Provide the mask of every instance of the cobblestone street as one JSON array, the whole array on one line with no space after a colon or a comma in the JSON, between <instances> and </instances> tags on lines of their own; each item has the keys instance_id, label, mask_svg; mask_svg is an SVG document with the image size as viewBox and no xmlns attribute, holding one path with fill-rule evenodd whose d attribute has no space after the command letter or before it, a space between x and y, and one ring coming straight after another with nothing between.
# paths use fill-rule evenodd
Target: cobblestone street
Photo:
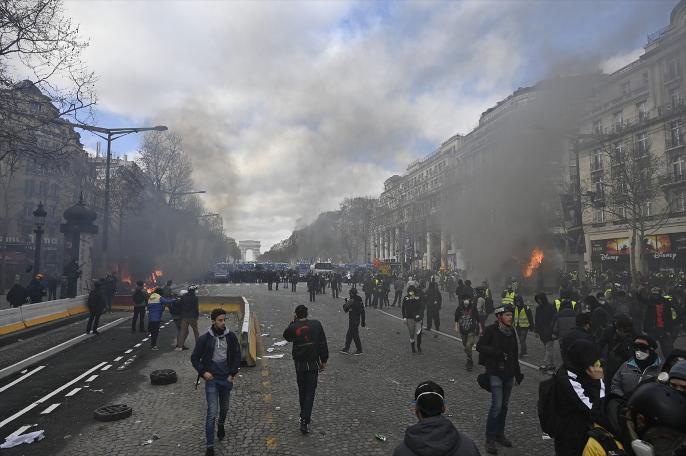
<instances>
[{"instance_id":1,"label":"cobblestone street","mask_svg":"<svg viewBox=\"0 0 686 456\"><path fill-rule=\"evenodd\" d=\"M312 318L320 319L326 331L331 355L327 368L320 376L310 435L299 434L297 390L289 344L276 348L270 354L286 354L282 359L267 359L262 356L255 368L243 368L232 392L227 430L228 441L216 443L217 454L224 455L296 455L388 455L403 438L404 429L415 422L411 402L414 389L421 380L431 379L442 385L446 392L448 415L458 428L472 437L483 452L483 435L490 396L475 384L479 369L469 374L464 369L465 358L460 343L445 336L433 337L425 332L424 355L412 355L405 328L399 320L376 310L367 310L367 327L361 331L364 356L347 356L336 351L342 346L348 319L341 309L343 299L335 300L329 295L318 295L316 303L309 305ZM190 352L167 351L139 366L139 374L127 392L110 399L111 403L126 403L134 407L133 417L118 422L89 424L68 438L59 454L66 455L170 455L203 454L205 399L202 385L196 390L194 386L196 375L190 363ZM297 304L308 302L303 286L294 295L289 291L267 291L264 285L217 285L208 287L206 293L227 295L242 294L254 303L263 335L259 352L264 355L272 343L279 340ZM538 382L541 378L537 371L524 368L525 381L513 391L507 429L515 448L500 450L504 455L553 454L551 441L542 439L535 411ZM162 368L175 368L180 382L169 386L151 386L146 378L149 371ZM445 302L444 331L452 326L451 303ZM162 337L164 346L169 345L173 333L167 330ZM141 445L154 435L161 437L148 445ZM375 438L376 432L386 436L385 443ZM390 308L389 314L399 314L398 308ZM209 320L202 320L201 328L209 326Z\"/></svg>"}]
</instances>

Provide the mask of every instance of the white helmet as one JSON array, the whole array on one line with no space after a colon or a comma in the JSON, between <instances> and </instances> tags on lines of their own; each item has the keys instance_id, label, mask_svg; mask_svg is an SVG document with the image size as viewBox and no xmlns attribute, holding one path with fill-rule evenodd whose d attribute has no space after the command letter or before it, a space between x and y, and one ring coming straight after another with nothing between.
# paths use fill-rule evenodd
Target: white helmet
<instances>
[{"instance_id":1,"label":"white helmet","mask_svg":"<svg viewBox=\"0 0 686 456\"><path fill-rule=\"evenodd\" d=\"M180 291L179 294L181 296L183 296L187 294L188 292L188 290L184 289Z\"/></svg>"}]
</instances>

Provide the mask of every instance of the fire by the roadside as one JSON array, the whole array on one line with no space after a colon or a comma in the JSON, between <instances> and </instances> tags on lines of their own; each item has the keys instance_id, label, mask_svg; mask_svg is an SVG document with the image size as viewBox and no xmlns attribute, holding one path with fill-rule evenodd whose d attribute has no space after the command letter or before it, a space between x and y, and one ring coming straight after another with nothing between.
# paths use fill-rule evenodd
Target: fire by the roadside
<instances>
[{"instance_id":1,"label":"fire by the roadside","mask_svg":"<svg viewBox=\"0 0 686 456\"><path fill-rule=\"evenodd\" d=\"M164 275L162 270L154 270L146 280L146 290L148 293L152 293L158 285L158 280Z\"/></svg>"},{"instance_id":2,"label":"fire by the roadside","mask_svg":"<svg viewBox=\"0 0 686 456\"><path fill-rule=\"evenodd\" d=\"M523 274L525 278L531 278L535 270L539 268L544 259L544 254L542 250L537 247L535 247L532 252L528 263L524 270Z\"/></svg>"}]
</instances>

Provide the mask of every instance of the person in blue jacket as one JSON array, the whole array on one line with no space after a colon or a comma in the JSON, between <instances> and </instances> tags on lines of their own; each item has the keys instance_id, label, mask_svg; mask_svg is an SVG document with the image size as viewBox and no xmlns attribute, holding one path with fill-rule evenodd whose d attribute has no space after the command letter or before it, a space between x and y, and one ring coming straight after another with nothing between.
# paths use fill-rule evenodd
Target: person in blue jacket
<instances>
[{"instance_id":1,"label":"person in blue jacket","mask_svg":"<svg viewBox=\"0 0 686 456\"><path fill-rule=\"evenodd\" d=\"M147 305L148 311L148 327L151 337L151 350L159 350L157 343L164 306L161 301L162 297L162 290L158 287L149 296Z\"/></svg>"},{"instance_id":2,"label":"person in blue jacket","mask_svg":"<svg viewBox=\"0 0 686 456\"><path fill-rule=\"evenodd\" d=\"M222 441L225 436L224 424L228 413L229 397L234 384L235 377L239 370L241 361L241 351L238 339L234 333L226 328L226 310L218 308L211 312L212 325L207 332L199 338L191 356L191 361L198 374L198 382L200 377L204 378L207 404L206 429L206 456L214 456L214 426L219 414L217 438Z\"/></svg>"}]
</instances>

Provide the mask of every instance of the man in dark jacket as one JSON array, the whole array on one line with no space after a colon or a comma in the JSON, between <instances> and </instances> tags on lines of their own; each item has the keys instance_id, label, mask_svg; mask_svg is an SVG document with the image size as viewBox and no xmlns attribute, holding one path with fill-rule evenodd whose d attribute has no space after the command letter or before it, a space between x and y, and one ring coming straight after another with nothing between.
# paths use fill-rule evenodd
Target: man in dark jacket
<instances>
[{"instance_id":1,"label":"man in dark jacket","mask_svg":"<svg viewBox=\"0 0 686 456\"><path fill-rule=\"evenodd\" d=\"M419 422L411 426L406 430L403 442L393 451L393 456L479 456L480 454L473 441L464 434L457 430L451 421L443 416L446 409L444 402L445 395L442 387L432 381L421 382L414 393L415 405L415 414Z\"/></svg>"},{"instance_id":2,"label":"man in dark jacket","mask_svg":"<svg viewBox=\"0 0 686 456\"><path fill-rule=\"evenodd\" d=\"M440 331L440 311L442 303L442 296L437 283L432 278L425 295L427 327L427 330L430 331L433 323L437 331Z\"/></svg>"},{"instance_id":3,"label":"man in dark jacket","mask_svg":"<svg viewBox=\"0 0 686 456\"><path fill-rule=\"evenodd\" d=\"M621 365L630 357L633 352L634 326L631 317L621 314L616 316L613 324L604 331L598 343L599 348L604 351L606 362L604 367L605 383L609 385L614 375Z\"/></svg>"},{"instance_id":4,"label":"man in dark jacket","mask_svg":"<svg viewBox=\"0 0 686 456\"><path fill-rule=\"evenodd\" d=\"M311 273L307 276L307 288L309 295L309 302L315 302L315 297L318 292L319 286L319 281L317 276Z\"/></svg>"},{"instance_id":5,"label":"man in dark jacket","mask_svg":"<svg viewBox=\"0 0 686 456\"><path fill-rule=\"evenodd\" d=\"M535 315L535 330L536 334L544 345L544 355L542 363L540 367L542 371L549 371L554 370L554 365L553 348L554 344L553 333L553 325L555 317L555 312L554 308L548 299L546 293L538 293L534 298L537 304Z\"/></svg>"},{"instance_id":6,"label":"man in dark jacket","mask_svg":"<svg viewBox=\"0 0 686 456\"><path fill-rule=\"evenodd\" d=\"M43 296L45 296L46 292L45 288L42 283L43 275L39 273L32 278L27 287L27 293L31 303L38 303L42 301Z\"/></svg>"},{"instance_id":7,"label":"man in dark jacket","mask_svg":"<svg viewBox=\"0 0 686 456\"><path fill-rule=\"evenodd\" d=\"M513 326L515 329L519 343L520 353L519 355L521 359L527 355L527 348L526 341L528 333L534 323L533 315L531 309L524 303L523 299L516 299L514 303L514 309Z\"/></svg>"},{"instance_id":8,"label":"man in dark jacket","mask_svg":"<svg viewBox=\"0 0 686 456\"><path fill-rule=\"evenodd\" d=\"M347 298L343 307L344 311L349 314L349 327L346 335L345 346L341 349L341 353L347 354L352 341L354 341L356 349L354 355L359 355L363 354L359 331L360 322L362 327L366 327L364 305L362 299L358 295L356 288L351 288L349 292L351 298Z\"/></svg>"},{"instance_id":9,"label":"man in dark jacket","mask_svg":"<svg viewBox=\"0 0 686 456\"><path fill-rule=\"evenodd\" d=\"M14 284L7 293L6 298L10 305L10 307L19 307L26 303L27 296L27 292L26 288L19 283L20 279L18 275Z\"/></svg>"},{"instance_id":10,"label":"man in dark jacket","mask_svg":"<svg viewBox=\"0 0 686 456\"><path fill-rule=\"evenodd\" d=\"M87 306L90 313L87 325L86 334L90 334L92 329L93 334L97 335L99 334L97 330L99 322L99 319L105 308L105 300L102 289L102 283L99 281L94 283L94 289L90 291L87 301Z\"/></svg>"},{"instance_id":11,"label":"man in dark jacket","mask_svg":"<svg viewBox=\"0 0 686 456\"><path fill-rule=\"evenodd\" d=\"M514 383L520 384L523 379L518 359L518 345L516 335L512 325L514 309L512 305L504 305L495 310L496 322L486 328L483 335L477 343L477 350L479 354L479 364L484 365L489 379L492 397L486 425L486 449L489 454L497 454L496 442L508 448L513 445L505 435L505 426L510 396Z\"/></svg>"},{"instance_id":12,"label":"man in dark jacket","mask_svg":"<svg viewBox=\"0 0 686 456\"><path fill-rule=\"evenodd\" d=\"M217 438L222 441L226 435L224 425L228 412L230 393L234 385L234 379L239 370L241 359L240 345L235 334L226 328L226 313L224 309L219 308L212 311L211 316L212 324L207 333L203 334L198 340L191 356L191 361L198 374L198 381L201 376L205 381L205 389L207 404L206 429L206 456L214 456L214 426L217 419L217 409L219 409L218 420Z\"/></svg>"},{"instance_id":13,"label":"man in dark jacket","mask_svg":"<svg viewBox=\"0 0 686 456\"><path fill-rule=\"evenodd\" d=\"M560 340L560 350L563 361L567 355L569 348L578 340L583 339L595 344L591 331L591 316L587 313L580 313L575 315L575 326L566 333Z\"/></svg>"},{"instance_id":14,"label":"man in dark jacket","mask_svg":"<svg viewBox=\"0 0 686 456\"><path fill-rule=\"evenodd\" d=\"M476 303L476 299L468 299L465 294L465 299L462 299L455 312L455 332L459 331L467 359L465 367L470 372L473 368L473 347L479 334L481 329L477 307Z\"/></svg>"},{"instance_id":15,"label":"man in dark jacket","mask_svg":"<svg viewBox=\"0 0 686 456\"><path fill-rule=\"evenodd\" d=\"M181 313L181 331L176 348L178 350L182 350L189 332L189 326L193 329L196 345L198 342L199 335L198 328L199 306L198 299L196 295L197 289L197 285L192 285L188 287L188 293L181 297L180 301Z\"/></svg>"},{"instance_id":16,"label":"man in dark jacket","mask_svg":"<svg viewBox=\"0 0 686 456\"><path fill-rule=\"evenodd\" d=\"M424 312L424 304L422 299L414 285L408 286L407 294L403 299L401 307L402 317L408 328L412 353L422 353L421 347L422 333L422 323Z\"/></svg>"},{"instance_id":17,"label":"man in dark jacket","mask_svg":"<svg viewBox=\"0 0 686 456\"><path fill-rule=\"evenodd\" d=\"M672 316L672 309L670 301L664 297L659 287L652 287L650 297L643 302L646 307L644 321L644 331L659 343L664 358L668 357L672 348L672 334L674 323Z\"/></svg>"},{"instance_id":18,"label":"man in dark jacket","mask_svg":"<svg viewBox=\"0 0 686 456\"><path fill-rule=\"evenodd\" d=\"M145 332L145 327L144 323L146 310L147 300L148 295L144 288L144 281L137 281L135 290L132 296L133 306L132 328L132 332L135 332L137 319L140 318L139 327L139 332Z\"/></svg>"},{"instance_id":19,"label":"man in dark jacket","mask_svg":"<svg viewBox=\"0 0 686 456\"><path fill-rule=\"evenodd\" d=\"M321 323L317 320L308 320L308 310L306 306L300 305L295 308L294 319L284 331L283 336L286 341L293 342L292 354L295 365L300 404L300 430L304 435L309 432L308 426L310 422L317 384L319 371L325 368L329 355L326 337Z\"/></svg>"}]
</instances>

